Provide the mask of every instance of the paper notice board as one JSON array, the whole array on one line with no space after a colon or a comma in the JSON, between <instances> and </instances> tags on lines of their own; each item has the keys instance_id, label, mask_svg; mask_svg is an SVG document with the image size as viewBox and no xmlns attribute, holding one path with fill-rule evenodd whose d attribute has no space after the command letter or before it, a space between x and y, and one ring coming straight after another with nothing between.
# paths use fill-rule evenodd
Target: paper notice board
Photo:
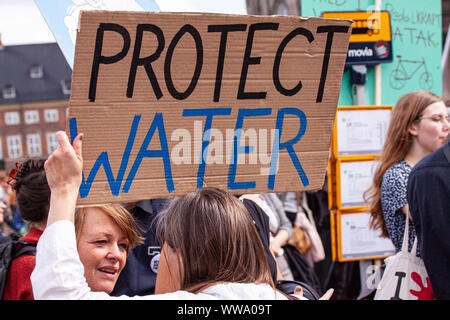
<instances>
[{"instance_id":1,"label":"paper notice board","mask_svg":"<svg viewBox=\"0 0 450 320\"><path fill-rule=\"evenodd\" d=\"M380 236L380 230L372 230L369 226L370 213L366 212L356 213L346 213L338 212L335 218L336 219L337 239L337 253L339 261L344 261L366 259L377 259L389 256L390 255L395 254L395 248L389 238L384 238Z\"/></svg>"},{"instance_id":2,"label":"paper notice board","mask_svg":"<svg viewBox=\"0 0 450 320\"><path fill-rule=\"evenodd\" d=\"M392 106L375 106L369 107L354 106L350 107L339 107L337 112L333 138L334 145L332 150L334 157L358 155L373 155L380 154L385 140L391 117L392 110Z\"/></svg>"},{"instance_id":3,"label":"paper notice board","mask_svg":"<svg viewBox=\"0 0 450 320\"><path fill-rule=\"evenodd\" d=\"M363 194L371 185L373 180L373 176L376 169L377 162L374 157L368 158L367 159L354 157L354 160L336 160L336 200L338 209L356 210L360 210L368 206L364 199Z\"/></svg>"}]
</instances>

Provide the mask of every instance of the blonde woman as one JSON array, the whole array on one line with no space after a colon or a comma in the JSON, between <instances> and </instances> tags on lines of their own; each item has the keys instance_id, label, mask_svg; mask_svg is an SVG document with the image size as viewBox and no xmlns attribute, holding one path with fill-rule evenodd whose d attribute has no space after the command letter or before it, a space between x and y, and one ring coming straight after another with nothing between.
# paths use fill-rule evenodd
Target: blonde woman
<instances>
[{"instance_id":1,"label":"blonde woman","mask_svg":"<svg viewBox=\"0 0 450 320\"><path fill-rule=\"evenodd\" d=\"M102 291L109 294L113 290L119 276L126 263L127 257L130 249L143 240L140 235L138 227L133 217L126 209L119 205L115 204L92 207L80 208L75 211L75 226L78 254L84 268L84 276L88 284L92 291Z\"/></svg>"},{"instance_id":2,"label":"blonde woman","mask_svg":"<svg viewBox=\"0 0 450 320\"><path fill-rule=\"evenodd\" d=\"M416 91L405 95L399 99L394 109L381 155L379 159L379 165L375 173L372 186L366 193L366 198L370 202L371 226L375 229L380 229L382 236L391 238L397 252L401 250L402 240L404 232L406 219L409 211L406 194L408 178L412 168L425 156L441 147L446 141L449 130L449 125L446 107L442 99L428 91ZM409 249L411 249L416 234L414 224L409 222Z\"/></svg>"}]
</instances>

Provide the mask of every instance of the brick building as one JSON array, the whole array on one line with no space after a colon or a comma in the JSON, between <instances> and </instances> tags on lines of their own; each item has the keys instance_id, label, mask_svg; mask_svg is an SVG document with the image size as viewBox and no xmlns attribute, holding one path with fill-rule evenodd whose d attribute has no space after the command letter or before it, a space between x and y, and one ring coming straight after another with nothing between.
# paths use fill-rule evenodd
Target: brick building
<instances>
[{"instance_id":1,"label":"brick building","mask_svg":"<svg viewBox=\"0 0 450 320\"><path fill-rule=\"evenodd\" d=\"M2 46L0 38L0 169L10 170L19 159L26 157L45 156L51 153L57 146L55 135L56 131L65 129L70 92L72 71L56 43L34 44L28 45Z\"/></svg>"}]
</instances>

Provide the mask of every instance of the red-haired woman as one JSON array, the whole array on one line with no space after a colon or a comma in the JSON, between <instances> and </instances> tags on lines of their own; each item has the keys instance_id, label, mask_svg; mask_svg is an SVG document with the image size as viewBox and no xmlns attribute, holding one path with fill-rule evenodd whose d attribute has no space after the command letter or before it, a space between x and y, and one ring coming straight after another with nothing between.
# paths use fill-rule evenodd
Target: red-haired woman
<instances>
[{"instance_id":1,"label":"red-haired woman","mask_svg":"<svg viewBox=\"0 0 450 320\"><path fill-rule=\"evenodd\" d=\"M441 147L446 141L450 126L445 105L441 98L428 91L416 91L402 96L397 103L393 112L383 149L379 159L379 164L374 176L373 183L366 195L370 202L371 226L375 229L381 229L382 236L391 238L397 252L401 250L402 241L405 227L406 218L409 214L406 192L408 178L413 166L425 156ZM416 235L413 223L409 222L409 250L411 250L414 239Z\"/></svg>"}]
</instances>

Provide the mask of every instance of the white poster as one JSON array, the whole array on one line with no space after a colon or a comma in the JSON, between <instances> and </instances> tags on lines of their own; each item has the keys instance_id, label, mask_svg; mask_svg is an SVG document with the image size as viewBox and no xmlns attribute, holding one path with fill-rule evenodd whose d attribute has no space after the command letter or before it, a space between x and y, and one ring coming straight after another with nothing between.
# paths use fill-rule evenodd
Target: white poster
<instances>
[{"instance_id":1,"label":"white poster","mask_svg":"<svg viewBox=\"0 0 450 320\"><path fill-rule=\"evenodd\" d=\"M383 109L377 109L373 110L341 110L337 112L337 151L339 156L349 155L378 154L380 153L384 143L391 116L391 110Z\"/></svg>"},{"instance_id":2,"label":"white poster","mask_svg":"<svg viewBox=\"0 0 450 320\"><path fill-rule=\"evenodd\" d=\"M351 207L366 206L363 196L364 192L370 187L376 167L377 161L372 160L368 161L356 161L340 162L340 197L341 207Z\"/></svg>"},{"instance_id":3,"label":"white poster","mask_svg":"<svg viewBox=\"0 0 450 320\"><path fill-rule=\"evenodd\" d=\"M369 227L370 214L366 212L362 213L340 214L340 226L342 259L362 258L373 257L382 257L395 254L395 248L389 238L382 238L380 235L380 230L374 230Z\"/></svg>"}]
</instances>

